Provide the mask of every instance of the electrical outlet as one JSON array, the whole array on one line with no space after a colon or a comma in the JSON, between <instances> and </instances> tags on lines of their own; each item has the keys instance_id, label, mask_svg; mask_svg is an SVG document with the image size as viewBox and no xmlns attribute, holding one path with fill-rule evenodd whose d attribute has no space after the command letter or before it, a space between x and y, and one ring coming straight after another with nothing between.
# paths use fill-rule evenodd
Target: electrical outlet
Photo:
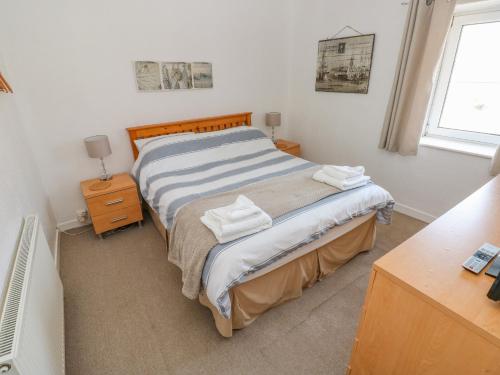
<instances>
[{"instance_id":1,"label":"electrical outlet","mask_svg":"<svg viewBox=\"0 0 500 375\"><path fill-rule=\"evenodd\" d=\"M88 212L86 209L78 209L76 212L76 217L79 222L82 223L82 224L87 222L89 217Z\"/></svg>"}]
</instances>

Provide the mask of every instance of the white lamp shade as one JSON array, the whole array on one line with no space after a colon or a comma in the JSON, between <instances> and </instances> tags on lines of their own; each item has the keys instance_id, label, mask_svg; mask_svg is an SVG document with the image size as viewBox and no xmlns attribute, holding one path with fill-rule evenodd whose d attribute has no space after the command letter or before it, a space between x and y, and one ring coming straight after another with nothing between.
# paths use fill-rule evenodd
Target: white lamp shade
<instances>
[{"instance_id":1,"label":"white lamp shade","mask_svg":"<svg viewBox=\"0 0 500 375\"><path fill-rule=\"evenodd\" d=\"M84 141L87 151L89 158L102 158L111 154L111 149L108 137L105 135L98 135L85 138Z\"/></svg>"},{"instance_id":2,"label":"white lamp shade","mask_svg":"<svg viewBox=\"0 0 500 375\"><path fill-rule=\"evenodd\" d=\"M265 118L266 122L266 126L276 127L281 125L281 113L279 112L268 112L270 113L266 113L266 117Z\"/></svg>"},{"instance_id":3,"label":"white lamp shade","mask_svg":"<svg viewBox=\"0 0 500 375\"><path fill-rule=\"evenodd\" d=\"M500 174L500 145L498 145L495 153L492 159L490 169L490 174L493 176Z\"/></svg>"}]
</instances>

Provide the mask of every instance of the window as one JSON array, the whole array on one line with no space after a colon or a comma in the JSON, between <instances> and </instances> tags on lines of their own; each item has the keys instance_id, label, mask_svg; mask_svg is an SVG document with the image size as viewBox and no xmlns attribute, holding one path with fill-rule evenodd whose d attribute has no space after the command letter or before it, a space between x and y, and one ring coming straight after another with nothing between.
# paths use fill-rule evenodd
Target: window
<instances>
[{"instance_id":1,"label":"window","mask_svg":"<svg viewBox=\"0 0 500 375\"><path fill-rule=\"evenodd\" d=\"M425 135L446 137L469 141L497 144L500 142L500 10L482 13L459 15L454 17L444 53L426 128Z\"/></svg>"}]
</instances>

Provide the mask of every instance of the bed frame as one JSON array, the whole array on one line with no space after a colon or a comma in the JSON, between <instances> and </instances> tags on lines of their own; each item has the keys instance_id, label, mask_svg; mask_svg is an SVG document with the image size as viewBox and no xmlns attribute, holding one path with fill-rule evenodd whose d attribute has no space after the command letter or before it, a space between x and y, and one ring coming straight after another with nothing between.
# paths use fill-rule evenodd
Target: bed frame
<instances>
[{"instance_id":1,"label":"bed frame","mask_svg":"<svg viewBox=\"0 0 500 375\"><path fill-rule=\"evenodd\" d=\"M179 121L137 126L127 128L135 161L138 156L138 150L134 142L135 140L177 133L190 132L207 132L221 130L244 125L251 126L251 118L252 112L241 113L203 118Z\"/></svg>"}]
</instances>

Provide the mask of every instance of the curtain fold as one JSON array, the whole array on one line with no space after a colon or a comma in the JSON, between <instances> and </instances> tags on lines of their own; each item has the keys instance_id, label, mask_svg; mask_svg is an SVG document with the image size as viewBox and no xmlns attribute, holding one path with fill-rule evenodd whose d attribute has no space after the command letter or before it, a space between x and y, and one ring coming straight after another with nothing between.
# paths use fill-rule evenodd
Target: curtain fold
<instances>
[{"instance_id":1,"label":"curtain fold","mask_svg":"<svg viewBox=\"0 0 500 375\"><path fill-rule=\"evenodd\" d=\"M397 152L403 155L415 155L417 151L432 92L434 74L442 53L455 6L455 0L412 0L408 3L409 8L403 38L393 85L387 109L379 147L391 152Z\"/></svg>"}]
</instances>

